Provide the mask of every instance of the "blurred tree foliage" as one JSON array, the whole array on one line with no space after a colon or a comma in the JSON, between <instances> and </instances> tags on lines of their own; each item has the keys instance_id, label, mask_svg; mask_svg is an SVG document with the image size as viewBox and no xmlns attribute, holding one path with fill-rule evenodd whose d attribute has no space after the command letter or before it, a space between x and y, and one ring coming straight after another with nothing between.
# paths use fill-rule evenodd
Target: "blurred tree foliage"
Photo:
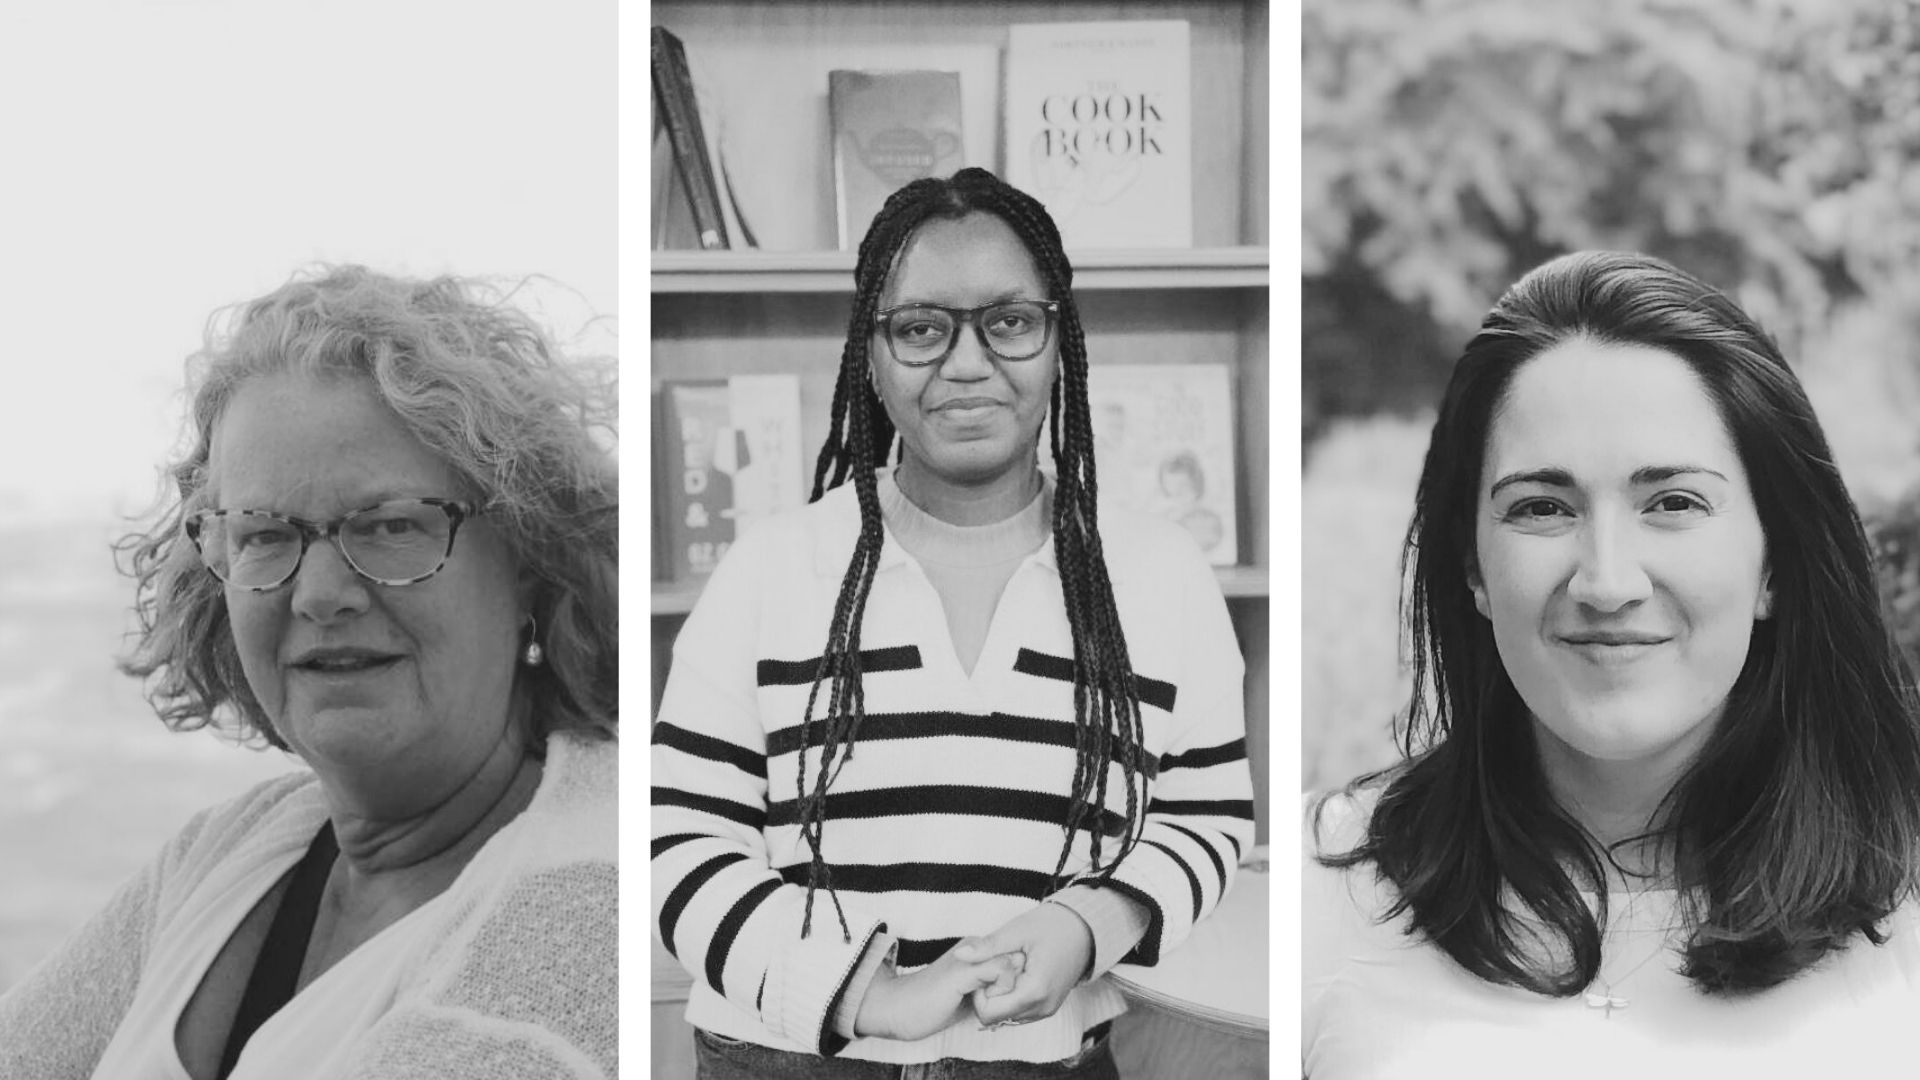
<instances>
[{"instance_id":1,"label":"blurred tree foliage","mask_svg":"<svg viewBox=\"0 0 1920 1080\"><path fill-rule=\"evenodd\" d=\"M1911 309L1920 274L1920 0L1307 0L1303 13L1304 415L1309 439L1331 418L1432 403L1455 355L1499 292L1526 269L1557 253L1587 247L1632 248L1660 255L1729 290L1795 354L1797 343L1842 301L1882 295Z\"/></svg>"},{"instance_id":2,"label":"blurred tree foliage","mask_svg":"<svg viewBox=\"0 0 1920 1080\"><path fill-rule=\"evenodd\" d=\"M1920 673L1920 491L1914 496L1888 508L1868 524L1876 550L1880 592L1891 629L1916 673Z\"/></svg>"}]
</instances>

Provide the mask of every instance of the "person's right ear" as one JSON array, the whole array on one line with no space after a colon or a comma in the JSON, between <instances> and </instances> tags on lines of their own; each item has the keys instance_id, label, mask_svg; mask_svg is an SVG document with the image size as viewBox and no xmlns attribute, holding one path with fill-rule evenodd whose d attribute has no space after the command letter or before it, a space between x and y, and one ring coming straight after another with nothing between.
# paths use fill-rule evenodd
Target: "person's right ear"
<instances>
[{"instance_id":1,"label":"person's right ear","mask_svg":"<svg viewBox=\"0 0 1920 1080\"><path fill-rule=\"evenodd\" d=\"M1476 560L1470 558L1465 569L1467 583L1473 596L1475 607L1482 616L1491 620L1490 604L1484 581L1478 568Z\"/></svg>"}]
</instances>

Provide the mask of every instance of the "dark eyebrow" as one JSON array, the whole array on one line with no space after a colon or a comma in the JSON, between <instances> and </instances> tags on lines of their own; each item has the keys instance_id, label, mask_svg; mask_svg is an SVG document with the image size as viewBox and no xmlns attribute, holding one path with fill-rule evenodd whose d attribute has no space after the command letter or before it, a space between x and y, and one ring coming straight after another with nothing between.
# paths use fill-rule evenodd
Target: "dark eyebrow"
<instances>
[{"instance_id":1,"label":"dark eyebrow","mask_svg":"<svg viewBox=\"0 0 1920 1080\"><path fill-rule=\"evenodd\" d=\"M1716 470L1696 465L1657 465L1640 467L1632 474L1631 481L1635 486L1665 482L1678 476L1696 473L1714 476L1723 482L1730 482L1726 476Z\"/></svg>"},{"instance_id":2,"label":"dark eyebrow","mask_svg":"<svg viewBox=\"0 0 1920 1080\"><path fill-rule=\"evenodd\" d=\"M1501 490L1514 484L1525 483L1536 483L1548 486L1572 488L1576 486L1570 471L1559 467L1547 467L1507 474L1495 482L1489 490L1489 498L1497 496Z\"/></svg>"},{"instance_id":3,"label":"dark eyebrow","mask_svg":"<svg viewBox=\"0 0 1920 1080\"><path fill-rule=\"evenodd\" d=\"M1548 486L1572 488L1577 486L1570 471L1559 467L1546 467L1507 474L1494 483L1489 491L1489 498L1495 497L1505 487L1520 483L1536 483ZM1726 476L1716 470L1696 465L1647 465L1637 469L1630 475L1630 483L1635 486L1663 483L1678 476L1696 473L1714 476L1724 482L1729 482Z\"/></svg>"}]
</instances>

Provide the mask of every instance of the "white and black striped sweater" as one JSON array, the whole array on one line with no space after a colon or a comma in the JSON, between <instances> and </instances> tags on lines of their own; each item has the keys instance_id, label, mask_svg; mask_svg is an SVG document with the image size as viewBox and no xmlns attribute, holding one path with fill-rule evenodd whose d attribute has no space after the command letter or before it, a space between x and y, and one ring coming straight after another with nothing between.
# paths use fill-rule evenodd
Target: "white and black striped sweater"
<instances>
[{"instance_id":1,"label":"white and black striped sweater","mask_svg":"<svg viewBox=\"0 0 1920 1080\"><path fill-rule=\"evenodd\" d=\"M915 1043L863 1038L841 1048L827 1021L867 941L882 927L900 939L900 967L928 964L961 937L990 932L1047 896L1060 849L1075 760L1071 642L1050 540L1012 575L970 677L956 659L933 585L889 534L862 623L865 715L854 751L829 788L823 852L852 937L845 940L826 888L816 894L811 935L800 936L810 852L798 829L799 721L860 522L852 489L845 485L811 506L766 522L735 543L680 634L653 739L653 908L663 941L695 978L687 1019L709 1031L774 1047L896 1062L957 1058L1055 1060L1076 1052L1083 1032L1125 1008L1108 979L1082 984L1050 1020L986 1033L967 1023ZM1123 962L1152 965L1218 903L1253 832L1251 785L1245 752L1241 656L1214 576L1189 538L1172 523L1103 509L1103 545L1140 691L1149 759L1147 832L1108 885L1145 908L1151 925ZM1124 776L1111 766L1103 859L1112 857L1126 810ZM1085 880L1091 845L1081 831L1066 873ZM819 762L817 740L807 757L810 788Z\"/></svg>"}]
</instances>

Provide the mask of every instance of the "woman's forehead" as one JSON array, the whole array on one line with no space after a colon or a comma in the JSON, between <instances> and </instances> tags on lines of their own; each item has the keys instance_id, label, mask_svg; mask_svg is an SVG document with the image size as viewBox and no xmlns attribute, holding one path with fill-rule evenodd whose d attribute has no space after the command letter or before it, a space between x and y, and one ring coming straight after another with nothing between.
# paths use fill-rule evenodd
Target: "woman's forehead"
<instances>
[{"instance_id":1,"label":"woman's forehead","mask_svg":"<svg viewBox=\"0 0 1920 1080\"><path fill-rule=\"evenodd\" d=\"M1693 370L1676 354L1653 347L1575 339L1552 347L1518 368L1489 421L1483 488L1510 470L1552 468L1566 471L1578 482L1605 484L1628 478L1650 466L1705 466L1733 477L1739 472L1739 457L1717 404Z\"/></svg>"},{"instance_id":2,"label":"woman's forehead","mask_svg":"<svg viewBox=\"0 0 1920 1080\"><path fill-rule=\"evenodd\" d=\"M390 497L457 496L455 471L438 455L422 443L365 380L279 375L252 380L238 388L214 427L210 447L208 480L223 505L270 509L306 516L335 514Z\"/></svg>"},{"instance_id":3,"label":"woman's forehead","mask_svg":"<svg viewBox=\"0 0 1920 1080\"><path fill-rule=\"evenodd\" d=\"M884 303L925 302L967 307L1004 297L1045 298L1047 288L1033 258L1011 225L995 215L977 212L958 219L936 218L921 225L907 241L888 281Z\"/></svg>"}]
</instances>

